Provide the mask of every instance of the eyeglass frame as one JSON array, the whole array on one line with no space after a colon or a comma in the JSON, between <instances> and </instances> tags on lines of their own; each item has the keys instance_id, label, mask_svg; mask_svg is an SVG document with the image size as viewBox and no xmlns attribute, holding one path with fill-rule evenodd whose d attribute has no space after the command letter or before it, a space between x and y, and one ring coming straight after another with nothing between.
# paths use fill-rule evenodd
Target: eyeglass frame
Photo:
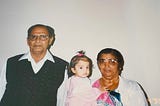
<instances>
[{"instance_id":1,"label":"eyeglass frame","mask_svg":"<svg viewBox=\"0 0 160 106\"><path fill-rule=\"evenodd\" d=\"M113 66L117 64L118 64L118 59L106 58L105 59L101 58L99 60L98 58L98 63L101 64L105 64L103 63L109 62L109 64Z\"/></svg>"},{"instance_id":2,"label":"eyeglass frame","mask_svg":"<svg viewBox=\"0 0 160 106\"><path fill-rule=\"evenodd\" d=\"M28 40L34 41L38 39L42 41L45 41L51 36L47 35L29 35L28 38Z\"/></svg>"}]
</instances>

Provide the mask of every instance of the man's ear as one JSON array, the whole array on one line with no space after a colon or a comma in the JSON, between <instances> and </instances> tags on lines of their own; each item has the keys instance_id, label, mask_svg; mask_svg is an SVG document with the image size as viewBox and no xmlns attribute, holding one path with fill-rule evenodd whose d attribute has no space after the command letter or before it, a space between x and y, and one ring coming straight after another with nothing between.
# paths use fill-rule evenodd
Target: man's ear
<instances>
[{"instance_id":1,"label":"man's ear","mask_svg":"<svg viewBox=\"0 0 160 106\"><path fill-rule=\"evenodd\" d=\"M29 47L29 39L27 37L26 41L27 39L27 44Z\"/></svg>"},{"instance_id":2,"label":"man's ear","mask_svg":"<svg viewBox=\"0 0 160 106\"><path fill-rule=\"evenodd\" d=\"M49 45L53 45L54 41L55 41L55 37L51 37L49 40Z\"/></svg>"}]
</instances>

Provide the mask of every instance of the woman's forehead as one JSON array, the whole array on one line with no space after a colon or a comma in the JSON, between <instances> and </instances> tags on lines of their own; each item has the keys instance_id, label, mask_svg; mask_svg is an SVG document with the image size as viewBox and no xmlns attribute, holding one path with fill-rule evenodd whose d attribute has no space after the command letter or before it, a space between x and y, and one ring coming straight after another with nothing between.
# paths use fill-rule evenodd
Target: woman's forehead
<instances>
[{"instance_id":1,"label":"woman's forehead","mask_svg":"<svg viewBox=\"0 0 160 106\"><path fill-rule=\"evenodd\" d=\"M104 53L102 54L101 54L100 58L115 58L115 56L113 54L109 53Z\"/></svg>"}]
</instances>

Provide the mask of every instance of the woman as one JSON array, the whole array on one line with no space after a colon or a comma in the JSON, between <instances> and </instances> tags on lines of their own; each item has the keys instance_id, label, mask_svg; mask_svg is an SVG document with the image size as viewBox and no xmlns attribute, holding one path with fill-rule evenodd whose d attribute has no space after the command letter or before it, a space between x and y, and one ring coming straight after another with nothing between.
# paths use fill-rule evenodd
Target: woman
<instances>
[{"instance_id":1,"label":"woman","mask_svg":"<svg viewBox=\"0 0 160 106\"><path fill-rule=\"evenodd\" d=\"M123 57L119 51L115 49L111 48L105 48L98 53L97 58L97 63L102 76L102 77L93 83L93 87L94 87L98 88L101 92L101 94L97 99L97 104L103 106L148 106L148 104L145 96L144 93L136 81L129 80L122 77L121 76L122 71L123 69L124 61Z\"/></svg>"}]
</instances>

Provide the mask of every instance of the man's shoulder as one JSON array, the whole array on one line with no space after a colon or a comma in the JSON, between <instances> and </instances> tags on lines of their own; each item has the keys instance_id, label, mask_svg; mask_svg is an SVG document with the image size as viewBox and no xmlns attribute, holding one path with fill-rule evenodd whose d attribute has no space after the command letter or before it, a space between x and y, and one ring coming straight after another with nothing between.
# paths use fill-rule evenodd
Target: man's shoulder
<instances>
[{"instance_id":1,"label":"man's shoulder","mask_svg":"<svg viewBox=\"0 0 160 106\"><path fill-rule=\"evenodd\" d=\"M57 56L53 55L52 55L56 63L57 62L60 63L58 62L68 65L69 63L67 61Z\"/></svg>"},{"instance_id":2,"label":"man's shoulder","mask_svg":"<svg viewBox=\"0 0 160 106\"><path fill-rule=\"evenodd\" d=\"M15 66L19 61L19 59L25 54L20 54L12 56L7 59L7 64L10 65Z\"/></svg>"},{"instance_id":3,"label":"man's shoulder","mask_svg":"<svg viewBox=\"0 0 160 106\"><path fill-rule=\"evenodd\" d=\"M7 59L9 60L17 60L23 56L25 54L18 54L13 56L12 56Z\"/></svg>"}]
</instances>

